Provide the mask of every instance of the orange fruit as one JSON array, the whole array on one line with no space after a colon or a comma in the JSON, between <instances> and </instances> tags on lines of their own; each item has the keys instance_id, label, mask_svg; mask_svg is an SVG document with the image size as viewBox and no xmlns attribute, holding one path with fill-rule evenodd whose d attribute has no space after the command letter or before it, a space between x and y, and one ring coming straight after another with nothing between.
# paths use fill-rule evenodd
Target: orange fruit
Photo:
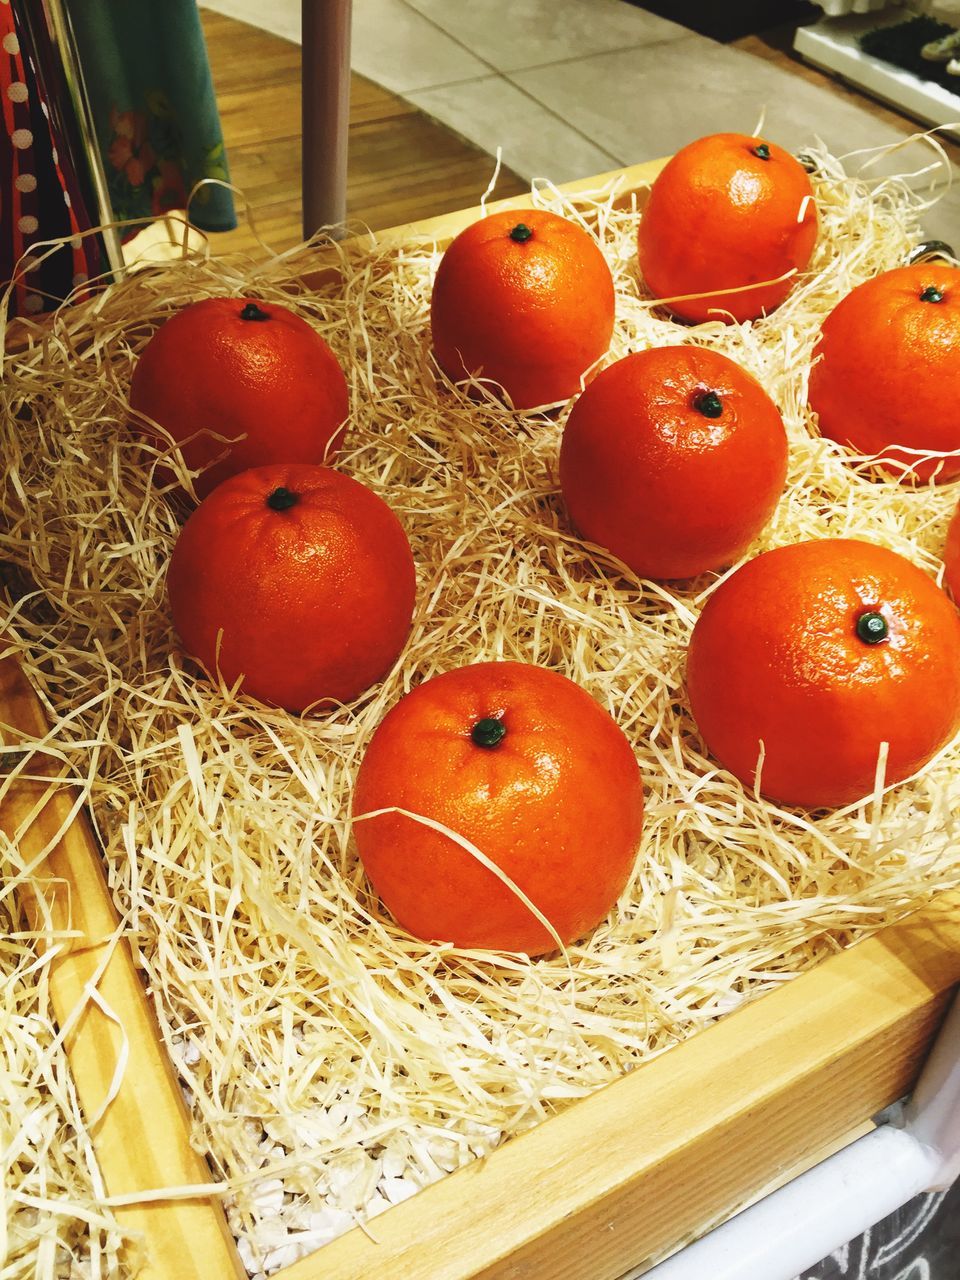
<instances>
[{"instance_id":1,"label":"orange fruit","mask_svg":"<svg viewBox=\"0 0 960 1280\"><path fill-rule=\"evenodd\" d=\"M389 670L403 647L410 626L415 597L415 570L409 543L397 518L382 500L358 481L325 467L302 463L253 468L225 481L200 503L182 528L170 560L167 583L172 618L185 650L211 674L218 670L228 685L242 678L242 691L259 700L297 712L322 701L350 702Z\"/></svg>"},{"instance_id":2,"label":"orange fruit","mask_svg":"<svg viewBox=\"0 0 960 1280\"><path fill-rule=\"evenodd\" d=\"M807 268L817 237L817 214L809 179L801 164L778 145L747 135L724 133L700 138L679 150L655 179L638 230L639 267L648 288L656 298L684 298L666 303L678 317L695 322L713 319L745 321L772 311L784 300L795 282L795 273ZM721 292L751 285L759 285L744 292ZM719 290L719 296L701 296ZM792 270L794 276L778 280Z\"/></svg>"},{"instance_id":3,"label":"orange fruit","mask_svg":"<svg viewBox=\"0 0 960 1280\"><path fill-rule=\"evenodd\" d=\"M780 413L758 382L732 360L707 348L685 345L659 348L630 355L603 370L576 402L565 425L560 455L560 478L564 498L574 524L586 538L607 548L641 577L676 580L723 566L737 559L769 520L782 493L787 467L787 440Z\"/></svg>"},{"instance_id":4,"label":"orange fruit","mask_svg":"<svg viewBox=\"0 0 960 1280\"><path fill-rule=\"evenodd\" d=\"M948 528L947 538L943 557L945 567L944 584L955 603L960 607L960 505L959 503Z\"/></svg>"},{"instance_id":5,"label":"orange fruit","mask_svg":"<svg viewBox=\"0 0 960 1280\"><path fill-rule=\"evenodd\" d=\"M581 938L609 913L631 874L642 830L643 800L639 770L630 744L612 718L580 687L563 676L540 667L513 662L483 662L444 673L423 683L390 710L372 737L359 770L353 804L355 817L394 806L433 820L471 842L518 886L550 921L565 944ZM399 923L413 935L465 947L543 953L557 947L548 930L498 876L448 836L398 813L357 821L354 827L360 858L375 889Z\"/></svg>"},{"instance_id":6,"label":"orange fruit","mask_svg":"<svg viewBox=\"0 0 960 1280\"><path fill-rule=\"evenodd\" d=\"M476 375L500 384L515 408L525 409L567 399L581 388L581 377L608 350L614 319L614 289L611 274L601 251L589 234L571 221L540 209L496 213L465 228L445 250L433 286L431 309L433 348L439 366L454 382Z\"/></svg>"},{"instance_id":7,"label":"orange fruit","mask_svg":"<svg viewBox=\"0 0 960 1280\"><path fill-rule=\"evenodd\" d=\"M948 480L960 476L960 421L956 409L960 386L960 270L935 261L890 270L854 288L826 318L816 344L809 382L808 404L818 415L821 434L860 452L912 465L905 474L900 466L886 468L904 478ZM916 453L949 452L955 456L915 462Z\"/></svg>"},{"instance_id":8,"label":"orange fruit","mask_svg":"<svg viewBox=\"0 0 960 1280\"><path fill-rule=\"evenodd\" d=\"M350 406L344 374L328 345L305 320L283 307L245 298L211 298L191 304L165 322L147 342L134 369L130 392L130 408L163 427L180 447L187 468L203 472L194 483L201 498L225 478L248 468L278 462L321 463L336 454Z\"/></svg>"},{"instance_id":9,"label":"orange fruit","mask_svg":"<svg viewBox=\"0 0 960 1280\"><path fill-rule=\"evenodd\" d=\"M872 792L881 744L890 744L884 781L894 783L918 771L960 729L960 616L934 581L901 555L852 538L801 542L769 551L739 568L715 590L697 621L688 651L687 682L691 709L704 743L718 762L752 788L762 746L761 790L765 796L785 804L812 807L844 805Z\"/></svg>"}]
</instances>

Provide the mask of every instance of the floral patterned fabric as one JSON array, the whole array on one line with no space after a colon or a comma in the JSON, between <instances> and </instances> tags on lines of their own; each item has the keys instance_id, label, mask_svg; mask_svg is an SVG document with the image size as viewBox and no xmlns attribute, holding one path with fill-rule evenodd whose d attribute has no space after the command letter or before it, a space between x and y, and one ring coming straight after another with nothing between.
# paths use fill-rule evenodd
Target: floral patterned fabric
<instances>
[{"instance_id":1,"label":"floral patterned fabric","mask_svg":"<svg viewBox=\"0 0 960 1280\"><path fill-rule=\"evenodd\" d=\"M219 117L196 0L67 0L80 61L96 125L114 216L118 219L148 218L184 206L195 184L205 178L229 180ZM189 205L191 221L205 230L224 231L237 225L231 194L225 188L207 184L194 193Z\"/></svg>"}]
</instances>

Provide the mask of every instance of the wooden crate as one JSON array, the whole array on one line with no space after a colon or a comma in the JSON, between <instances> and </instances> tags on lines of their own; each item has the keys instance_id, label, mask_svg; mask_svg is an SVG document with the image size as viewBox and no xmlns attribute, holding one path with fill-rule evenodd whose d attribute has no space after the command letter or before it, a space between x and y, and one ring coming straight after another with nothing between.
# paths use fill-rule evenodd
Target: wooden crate
<instances>
[{"instance_id":1,"label":"wooden crate","mask_svg":"<svg viewBox=\"0 0 960 1280\"><path fill-rule=\"evenodd\" d=\"M960 897L949 897L837 955L477 1161L279 1273L281 1280L509 1280L611 1280L702 1231L795 1167L841 1139L909 1090L960 975ZM144 1241L143 1280L216 1280L245 1274L204 1161L191 1147L184 1103L126 941L113 939L117 923L92 828L45 755L29 762L30 782L17 779L0 789L0 826L39 865L24 905L33 927L40 930L46 911L58 929L69 923L75 935L49 964L53 1009L61 1026L69 1022L92 978L124 1030L90 1002L69 1032L67 1046L81 1104L89 1117L96 1114L109 1088L123 1035L130 1056L119 1091L92 1134L108 1196L130 1198L115 1210L123 1226ZM42 739L46 731L41 705L14 658L0 659L0 739L6 746ZM662 161L567 186L570 193L617 183L618 198L627 201L642 193ZM479 215L474 209L383 234L400 240L422 233L444 242ZM196 1194L164 1199L163 1189L186 1187ZM523 207L528 200L511 198L487 209ZM31 322L21 330L27 346L40 329ZM322 265L310 283L330 278Z\"/></svg>"}]
</instances>

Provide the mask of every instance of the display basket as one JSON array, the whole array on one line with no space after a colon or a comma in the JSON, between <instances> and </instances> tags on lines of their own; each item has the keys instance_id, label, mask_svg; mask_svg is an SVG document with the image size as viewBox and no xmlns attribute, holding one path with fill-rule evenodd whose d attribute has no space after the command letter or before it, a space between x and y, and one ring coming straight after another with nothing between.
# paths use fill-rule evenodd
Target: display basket
<instances>
[{"instance_id":1,"label":"display basket","mask_svg":"<svg viewBox=\"0 0 960 1280\"><path fill-rule=\"evenodd\" d=\"M960 974L960 897L949 893L824 960L491 1151L275 1274L276 1280L509 1280L613 1280L693 1239L755 1196L844 1141L911 1088ZM41 702L10 651L0 662L0 717L8 778L0 795L0 826L34 870L20 890L22 908L42 947L55 946L46 971L54 1014L63 1029L78 1097L88 1120L106 1194L124 1231L142 1240L142 1280L207 1280L245 1273L209 1168L192 1144L183 1090L161 1036L129 941L121 934L96 837L74 789L63 784ZM660 164L648 164L570 185L565 193L615 187L618 202L641 200ZM382 242L432 237L441 247L481 212L473 209L381 234ZM337 277L336 261L318 261L303 287L327 288ZM524 198L487 204L487 211L526 205ZM25 330L24 343L43 341L39 324ZM40 746L23 766L22 746ZM363 254L362 236L345 252Z\"/></svg>"}]
</instances>

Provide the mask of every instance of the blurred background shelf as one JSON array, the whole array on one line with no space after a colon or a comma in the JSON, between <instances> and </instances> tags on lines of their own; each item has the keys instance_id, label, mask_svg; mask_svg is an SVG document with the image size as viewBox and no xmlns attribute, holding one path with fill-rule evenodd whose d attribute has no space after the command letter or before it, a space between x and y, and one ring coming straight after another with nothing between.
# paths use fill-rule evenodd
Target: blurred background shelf
<instances>
[{"instance_id":1,"label":"blurred background shelf","mask_svg":"<svg viewBox=\"0 0 960 1280\"><path fill-rule=\"evenodd\" d=\"M957 92L952 92L936 79L926 79L865 52L860 46L861 38L880 27L898 25L904 22L903 11L896 9L877 13L824 19L812 25L798 27L794 43L795 50L808 61L926 124L939 127L952 126L944 131L954 138L960 138L960 78L957 78ZM937 64L930 64L931 74L936 72Z\"/></svg>"}]
</instances>

